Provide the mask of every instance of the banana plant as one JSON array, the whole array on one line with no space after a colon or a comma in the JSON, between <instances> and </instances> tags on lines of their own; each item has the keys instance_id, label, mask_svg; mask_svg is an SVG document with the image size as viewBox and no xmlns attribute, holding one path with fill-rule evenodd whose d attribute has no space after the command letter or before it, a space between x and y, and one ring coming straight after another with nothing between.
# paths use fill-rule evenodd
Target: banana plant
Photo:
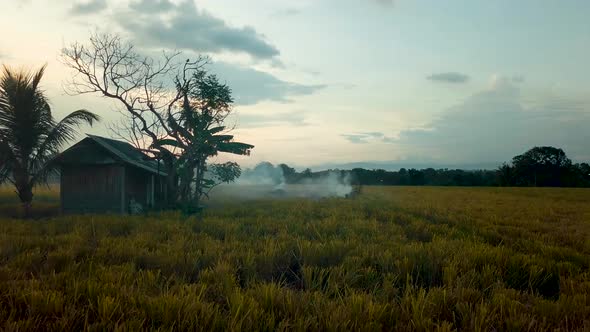
<instances>
[{"instance_id":1,"label":"banana plant","mask_svg":"<svg viewBox=\"0 0 590 332\"><path fill-rule=\"evenodd\" d=\"M175 162L175 168L179 177L179 190L180 198L183 203L190 203L198 206L202 197L207 197L212 188L222 183L228 183L240 176L241 172L238 163L230 162L219 164L207 165L208 159L221 153L226 153L238 155L249 155L254 146L250 144L234 141L234 135L228 134L229 129L222 124L226 114L230 113L231 92L227 86L218 82L214 75L196 76L194 85L187 87L178 87L183 94L183 101L177 116L169 119L172 126L178 128L174 138L168 137L162 139L157 142L160 146L167 146L171 150L180 151Z\"/></svg>"}]
</instances>

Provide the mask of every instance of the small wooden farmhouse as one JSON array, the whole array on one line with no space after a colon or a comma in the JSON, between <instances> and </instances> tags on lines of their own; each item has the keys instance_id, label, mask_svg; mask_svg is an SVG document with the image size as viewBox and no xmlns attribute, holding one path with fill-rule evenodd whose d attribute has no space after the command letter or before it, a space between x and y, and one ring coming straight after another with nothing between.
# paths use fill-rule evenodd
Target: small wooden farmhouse
<instances>
[{"instance_id":1,"label":"small wooden farmhouse","mask_svg":"<svg viewBox=\"0 0 590 332\"><path fill-rule=\"evenodd\" d=\"M60 195L62 213L120 213L124 214L138 210L143 210L158 206L158 202L164 201L166 191L165 172L162 165L155 161L128 143L97 136L87 135L88 137L74 145L58 156L56 161L61 166Z\"/></svg>"}]
</instances>

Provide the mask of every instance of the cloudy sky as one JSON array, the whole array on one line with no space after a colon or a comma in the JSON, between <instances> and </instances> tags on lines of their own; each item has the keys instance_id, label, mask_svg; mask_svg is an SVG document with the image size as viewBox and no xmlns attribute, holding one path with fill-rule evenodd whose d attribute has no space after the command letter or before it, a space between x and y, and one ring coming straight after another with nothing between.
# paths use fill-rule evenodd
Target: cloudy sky
<instances>
[{"instance_id":1,"label":"cloudy sky","mask_svg":"<svg viewBox=\"0 0 590 332\"><path fill-rule=\"evenodd\" d=\"M239 160L247 165L263 160L288 163L300 167L359 162L447 165L497 164L534 146L549 145L560 147L575 161L590 161L590 36L590 1L508 0L486 1L364 0L79 0L1 0L0 5L1 20L0 63L16 66L37 67L45 63L49 65L43 86L51 100L56 118L78 108L87 108L103 116L105 122L85 132L109 136L106 123L117 118L116 105L97 96L66 96L62 83L72 75L59 61L59 49L75 41L85 42L93 31L118 33L145 51L180 50L189 55L207 54L214 60L210 68L232 87L236 101L236 134L239 140L256 145L253 156Z\"/></svg>"}]
</instances>

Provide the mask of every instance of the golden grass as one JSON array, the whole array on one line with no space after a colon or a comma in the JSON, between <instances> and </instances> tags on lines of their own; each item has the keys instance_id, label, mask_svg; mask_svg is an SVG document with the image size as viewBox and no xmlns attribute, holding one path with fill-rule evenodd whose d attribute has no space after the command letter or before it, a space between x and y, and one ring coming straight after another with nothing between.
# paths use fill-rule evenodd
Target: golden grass
<instances>
[{"instance_id":1,"label":"golden grass","mask_svg":"<svg viewBox=\"0 0 590 332\"><path fill-rule=\"evenodd\" d=\"M33 192L32 217L39 218L54 216L59 215L59 185L53 185L36 187ZM0 185L0 216L15 218L19 218L24 217L25 213L16 193L14 187L6 185Z\"/></svg>"},{"instance_id":2,"label":"golden grass","mask_svg":"<svg viewBox=\"0 0 590 332\"><path fill-rule=\"evenodd\" d=\"M207 210L201 220L171 213L134 217L106 216L64 216L32 221L0 218L0 330L29 330L40 326L54 330L154 329L169 330L428 330L590 330L590 189L431 188L425 187L365 187L361 196L353 199L298 200L232 202Z\"/></svg>"}]
</instances>

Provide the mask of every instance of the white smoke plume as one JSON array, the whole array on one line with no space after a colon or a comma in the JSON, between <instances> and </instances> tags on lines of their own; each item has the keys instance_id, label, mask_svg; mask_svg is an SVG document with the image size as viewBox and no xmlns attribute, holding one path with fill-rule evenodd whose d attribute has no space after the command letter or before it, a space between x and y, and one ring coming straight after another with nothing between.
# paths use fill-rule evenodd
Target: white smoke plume
<instances>
[{"instance_id":1,"label":"white smoke plume","mask_svg":"<svg viewBox=\"0 0 590 332\"><path fill-rule=\"evenodd\" d=\"M269 163L261 163L253 169L246 169L238 180L233 184L221 186L214 196L219 196L232 197L240 199L258 199L301 198L318 199L332 197L347 197L352 191L351 179L348 173L344 174L339 171L328 171L313 174L313 177L305 176L301 173L291 174L288 182L282 167L273 165ZM297 182L291 185L291 181Z\"/></svg>"},{"instance_id":2,"label":"white smoke plume","mask_svg":"<svg viewBox=\"0 0 590 332\"><path fill-rule=\"evenodd\" d=\"M281 167L276 167L271 164L272 163L264 162L259 164L253 169L248 169L244 170L240 178L236 182L236 184L241 185L258 185L277 186L282 184L286 184L285 176Z\"/></svg>"},{"instance_id":3,"label":"white smoke plume","mask_svg":"<svg viewBox=\"0 0 590 332\"><path fill-rule=\"evenodd\" d=\"M316 198L331 197L346 197L353 191L349 173L342 178L339 172L332 171L317 178L304 179L301 185L300 191L304 197Z\"/></svg>"}]
</instances>

